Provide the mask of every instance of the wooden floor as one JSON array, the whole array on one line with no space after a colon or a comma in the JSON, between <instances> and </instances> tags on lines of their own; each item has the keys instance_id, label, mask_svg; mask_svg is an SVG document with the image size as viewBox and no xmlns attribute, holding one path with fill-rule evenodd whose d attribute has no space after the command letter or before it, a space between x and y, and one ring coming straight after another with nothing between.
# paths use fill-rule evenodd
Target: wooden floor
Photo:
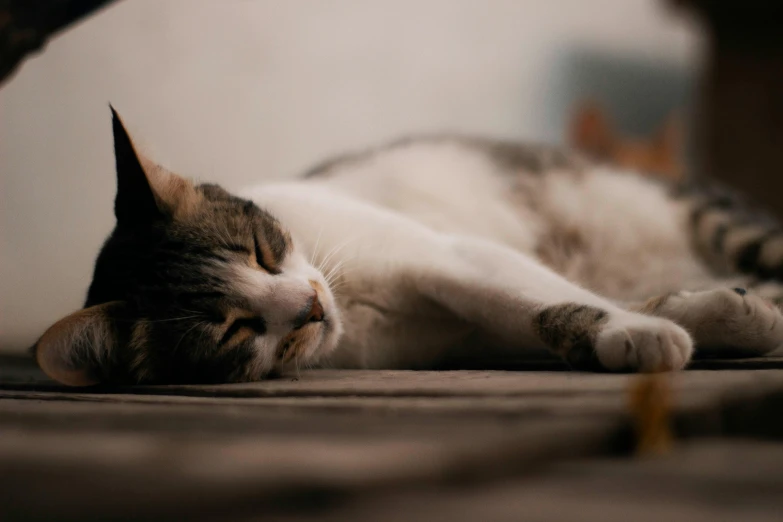
<instances>
[{"instance_id":1,"label":"wooden floor","mask_svg":"<svg viewBox=\"0 0 783 522\"><path fill-rule=\"evenodd\" d=\"M433 372L311 371L266 382L239 385L144 387L73 391L50 383L26 361L0 358L0 520L163 520L232 521L276 520L383 521L653 521L780 520L783 512L783 358L741 361L703 361L666 381L672 392L671 424L676 438L668 453L657 456L636 455L635 410L628 404L638 376L570 373L553 363L521 364L518 371L455 371Z\"/></svg>"}]
</instances>

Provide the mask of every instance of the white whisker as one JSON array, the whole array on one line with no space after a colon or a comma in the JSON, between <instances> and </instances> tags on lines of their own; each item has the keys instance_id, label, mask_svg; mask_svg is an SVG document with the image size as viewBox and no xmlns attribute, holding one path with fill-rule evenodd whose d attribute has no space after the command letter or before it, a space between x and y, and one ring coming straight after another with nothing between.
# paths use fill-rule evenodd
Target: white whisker
<instances>
[{"instance_id":1,"label":"white whisker","mask_svg":"<svg viewBox=\"0 0 783 522\"><path fill-rule=\"evenodd\" d=\"M176 353L178 347L184 339L188 334L190 332L197 327L202 326L207 323L205 321L201 321L196 323L183 333L179 340L172 351L172 353Z\"/></svg>"},{"instance_id":2,"label":"white whisker","mask_svg":"<svg viewBox=\"0 0 783 522\"><path fill-rule=\"evenodd\" d=\"M347 283L344 279L343 281L338 282L338 284L331 284L329 285L329 289L334 293L335 293L339 290L347 285Z\"/></svg>"},{"instance_id":3,"label":"white whisker","mask_svg":"<svg viewBox=\"0 0 783 522\"><path fill-rule=\"evenodd\" d=\"M333 278L340 275L340 270L344 276L345 272L345 268L348 263L351 262L359 256L355 255L353 257L347 258L342 259L324 275L325 279L330 282L333 281Z\"/></svg>"},{"instance_id":4,"label":"white whisker","mask_svg":"<svg viewBox=\"0 0 783 522\"><path fill-rule=\"evenodd\" d=\"M323 271L323 269L331 258L342 250L345 246L359 238L355 237L354 238L350 238L341 244L333 248L328 254L322 261L318 268L319 271Z\"/></svg>"},{"instance_id":5,"label":"white whisker","mask_svg":"<svg viewBox=\"0 0 783 522\"><path fill-rule=\"evenodd\" d=\"M339 275L339 269L348 261L346 259L341 260L324 275L325 280L329 283L331 283L334 276Z\"/></svg>"},{"instance_id":6,"label":"white whisker","mask_svg":"<svg viewBox=\"0 0 783 522\"><path fill-rule=\"evenodd\" d=\"M319 231L316 242L311 255L310 264L313 265L315 261L320 243L320 241L324 226L322 225L321 229Z\"/></svg>"}]
</instances>

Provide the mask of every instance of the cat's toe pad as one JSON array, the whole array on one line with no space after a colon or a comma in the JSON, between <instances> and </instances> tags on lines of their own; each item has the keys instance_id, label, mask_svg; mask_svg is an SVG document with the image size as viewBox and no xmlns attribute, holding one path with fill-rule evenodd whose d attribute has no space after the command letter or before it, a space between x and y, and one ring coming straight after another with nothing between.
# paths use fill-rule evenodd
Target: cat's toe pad
<instances>
[{"instance_id":1,"label":"cat's toe pad","mask_svg":"<svg viewBox=\"0 0 783 522\"><path fill-rule=\"evenodd\" d=\"M605 369L617 371L630 370L650 372L678 370L684 368L690 360L693 350L693 343L688 333L683 328L668 320L629 313L613 315L598 335L595 348L598 360Z\"/></svg>"}]
</instances>

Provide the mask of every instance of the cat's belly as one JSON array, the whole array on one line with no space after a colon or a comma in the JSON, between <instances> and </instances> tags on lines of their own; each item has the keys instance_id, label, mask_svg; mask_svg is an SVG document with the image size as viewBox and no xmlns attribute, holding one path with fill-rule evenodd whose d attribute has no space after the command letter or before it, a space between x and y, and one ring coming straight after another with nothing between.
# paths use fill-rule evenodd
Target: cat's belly
<instances>
[{"instance_id":1,"label":"cat's belly","mask_svg":"<svg viewBox=\"0 0 783 522\"><path fill-rule=\"evenodd\" d=\"M323 183L339 191L404 216L438 232L479 237L495 241L525 252L532 251L540 224L536 214L523 207L516 207L504 198L514 183L514 174L505 171L487 157L471 149L458 147L446 143L440 146L403 149L389 152L384 164L378 165L371 162L345 168L342 172L327 179Z\"/></svg>"},{"instance_id":2,"label":"cat's belly","mask_svg":"<svg viewBox=\"0 0 783 522\"><path fill-rule=\"evenodd\" d=\"M535 255L544 263L568 279L604 296L619 300L640 300L664 293L700 286L711 279L710 271L692 249L686 223L688 210L669 197L664 188L628 173L597 169L575 182L572 175L550 176L542 187L538 204L547 226L540 236Z\"/></svg>"}]
</instances>

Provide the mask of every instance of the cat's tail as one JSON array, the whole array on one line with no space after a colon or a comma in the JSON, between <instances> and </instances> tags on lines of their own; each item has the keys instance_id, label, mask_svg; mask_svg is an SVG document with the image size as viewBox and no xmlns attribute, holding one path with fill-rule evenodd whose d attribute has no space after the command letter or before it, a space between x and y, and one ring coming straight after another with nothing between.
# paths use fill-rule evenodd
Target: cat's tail
<instances>
[{"instance_id":1,"label":"cat's tail","mask_svg":"<svg viewBox=\"0 0 783 522\"><path fill-rule=\"evenodd\" d=\"M684 198L689 207L690 217L689 224L695 247L710 265L719 271L728 273L737 272L753 276L759 280L776 280L783 281L783 227L778 220L749 202L735 191L714 185L707 187L690 185L679 187L677 197Z\"/></svg>"}]
</instances>

